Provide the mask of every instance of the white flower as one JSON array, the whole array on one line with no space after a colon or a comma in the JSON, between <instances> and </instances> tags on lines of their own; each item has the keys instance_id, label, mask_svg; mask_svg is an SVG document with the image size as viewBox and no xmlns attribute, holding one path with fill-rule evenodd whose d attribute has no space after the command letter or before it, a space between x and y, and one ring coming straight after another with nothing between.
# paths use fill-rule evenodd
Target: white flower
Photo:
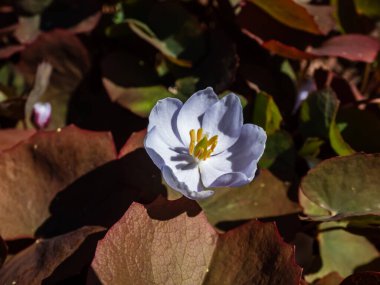
<instances>
[{"instance_id":1,"label":"white flower","mask_svg":"<svg viewBox=\"0 0 380 285\"><path fill-rule=\"evenodd\" d=\"M238 97L234 94L230 94L219 100L211 87L194 93L183 105L180 100L173 98L168 98L158 101L152 110L149 117L148 133L145 139L145 147L152 160L161 170L166 183L175 190L192 199L202 199L210 196L215 192L208 188L223 187L234 187L246 184L253 180L257 167L257 163L264 151L266 139L266 132L261 128L252 124L243 124L242 106Z\"/></svg>"},{"instance_id":2,"label":"white flower","mask_svg":"<svg viewBox=\"0 0 380 285\"><path fill-rule=\"evenodd\" d=\"M33 121L36 126L40 129L46 128L50 122L52 109L51 104L47 102L38 102L33 105Z\"/></svg>"}]
</instances>

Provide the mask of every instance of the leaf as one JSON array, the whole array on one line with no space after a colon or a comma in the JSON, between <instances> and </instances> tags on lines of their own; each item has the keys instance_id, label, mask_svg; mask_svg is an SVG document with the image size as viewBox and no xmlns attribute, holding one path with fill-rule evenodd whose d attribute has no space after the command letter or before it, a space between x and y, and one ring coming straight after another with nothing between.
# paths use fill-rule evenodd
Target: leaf
<instances>
[{"instance_id":1,"label":"leaf","mask_svg":"<svg viewBox=\"0 0 380 285\"><path fill-rule=\"evenodd\" d=\"M300 188L300 194L305 195L305 197L327 214L323 214L318 213L300 198L300 203L309 219L316 220L336 220L355 216L372 215L380 215L380 204L378 192L378 187L380 184L380 178L378 174L378 170L380 166L380 154L369 155L363 154L355 154L344 157L338 157L326 160L310 171L302 180Z\"/></svg>"},{"instance_id":2,"label":"leaf","mask_svg":"<svg viewBox=\"0 0 380 285\"><path fill-rule=\"evenodd\" d=\"M69 31L75 34L84 33L89 33L93 30L94 30L100 20L102 15L101 12L96 12L96 13L79 22L79 23L69 29Z\"/></svg>"},{"instance_id":3,"label":"leaf","mask_svg":"<svg viewBox=\"0 0 380 285\"><path fill-rule=\"evenodd\" d=\"M328 138L329 134L330 126L336 115L337 110L339 106L339 102L335 95L331 90L326 89L324 90L318 91L311 93L305 101L301 104L300 115L301 123L300 130L305 137L315 137Z\"/></svg>"},{"instance_id":4,"label":"leaf","mask_svg":"<svg viewBox=\"0 0 380 285\"><path fill-rule=\"evenodd\" d=\"M272 173L284 180L290 180L294 177L295 163L296 153L292 137L288 132L281 130L268 136L264 153L260 160L258 164L260 168L265 168L270 169Z\"/></svg>"},{"instance_id":5,"label":"leaf","mask_svg":"<svg viewBox=\"0 0 380 285\"><path fill-rule=\"evenodd\" d=\"M153 108L157 101L169 97L176 97L181 99L185 99L180 95L175 95L168 91L167 88L161 85L144 87L127 87L127 88L117 85L108 79L103 77L102 81L105 88L110 97L111 101L116 102L122 106L130 110L136 114L142 117L148 117L152 108Z\"/></svg>"},{"instance_id":6,"label":"leaf","mask_svg":"<svg viewBox=\"0 0 380 285\"><path fill-rule=\"evenodd\" d=\"M355 153L355 150L352 149L350 145L345 142L342 136L340 131L337 126L335 120L331 123L329 132L330 142L332 147L338 155L345 156L345 155L349 155Z\"/></svg>"},{"instance_id":7,"label":"leaf","mask_svg":"<svg viewBox=\"0 0 380 285\"><path fill-rule=\"evenodd\" d=\"M104 228L98 227L84 227L76 231L49 239L39 239L33 244L13 257L8 261L4 265L0 270L0 284L27 284L34 285L47 283L50 284L56 284L63 279L79 273L84 267L89 258L85 256L80 258L76 257L76 266L67 266L64 262L68 262L71 257L82 247L83 248L90 237L104 230ZM59 276L52 276L57 271L61 271ZM66 270L61 269L66 265Z\"/></svg>"},{"instance_id":8,"label":"leaf","mask_svg":"<svg viewBox=\"0 0 380 285\"><path fill-rule=\"evenodd\" d=\"M94 273L91 277L105 284L146 284L150 283L161 284L269 284L290 285L299 283L301 270L294 262L294 252L291 247L280 241L274 224L264 224L253 221L222 235L218 234L207 222L205 215L201 213L195 202L184 198L171 202L160 199L145 208L141 205L134 203L120 220L108 232L104 239L99 242L92 265Z\"/></svg>"},{"instance_id":9,"label":"leaf","mask_svg":"<svg viewBox=\"0 0 380 285\"><path fill-rule=\"evenodd\" d=\"M359 272L352 275L351 275L345 279L343 281L340 285L361 285L359 284L368 285L378 285L380 282L380 273L378 272L369 271L365 272Z\"/></svg>"},{"instance_id":10,"label":"leaf","mask_svg":"<svg viewBox=\"0 0 380 285\"><path fill-rule=\"evenodd\" d=\"M358 13L358 14L376 18L380 17L380 2L375 0L354 0L355 6Z\"/></svg>"},{"instance_id":11,"label":"leaf","mask_svg":"<svg viewBox=\"0 0 380 285\"><path fill-rule=\"evenodd\" d=\"M204 211L210 223L214 225L220 222L227 221L249 220L250 219L272 217L290 214L300 212L301 209L298 204L291 201L287 196L289 186L274 176L267 170L261 170L258 176L248 185L237 188L218 188L213 196L205 200L199 201L200 205ZM277 204L277 207L273 207L273 204Z\"/></svg>"},{"instance_id":12,"label":"leaf","mask_svg":"<svg viewBox=\"0 0 380 285\"><path fill-rule=\"evenodd\" d=\"M32 136L35 132L34 130L28 130L8 129L1 129L0 132L0 153L3 151L15 146L17 144L27 139Z\"/></svg>"},{"instance_id":13,"label":"leaf","mask_svg":"<svg viewBox=\"0 0 380 285\"><path fill-rule=\"evenodd\" d=\"M344 35L336 36L324 42L320 47L311 49L310 53L317 56L326 56L339 57L353 61L360 61L370 63L374 61L380 49L380 42L376 39L372 37L364 35L356 34L352 34L348 35Z\"/></svg>"},{"instance_id":14,"label":"leaf","mask_svg":"<svg viewBox=\"0 0 380 285\"><path fill-rule=\"evenodd\" d=\"M306 280L310 282L327 274L334 271L338 273L343 277L347 277L348 275L352 274L355 269L360 266L368 263L379 257L376 247L369 242L365 237L360 236L349 233L344 230L345 223L329 222L327 223L322 223L319 228L320 231L318 237L319 244L322 261L322 266L317 273L306 275Z\"/></svg>"},{"instance_id":15,"label":"leaf","mask_svg":"<svg viewBox=\"0 0 380 285\"><path fill-rule=\"evenodd\" d=\"M276 1L276 4L274 5L268 1L262 0L249 0L253 3L258 6L269 14L278 21L290 27L308 32L314 34L318 35L323 34L319 28L314 19L303 6L291 0L282 0Z\"/></svg>"},{"instance_id":16,"label":"leaf","mask_svg":"<svg viewBox=\"0 0 380 285\"><path fill-rule=\"evenodd\" d=\"M24 13L31 15L37 14L41 14L53 1L54 0L42 0L44 1L38 0L16 0L14 4L15 4L17 8L21 9Z\"/></svg>"},{"instance_id":17,"label":"leaf","mask_svg":"<svg viewBox=\"0 0 380 285\"><path fill-rule=\"evenodd\" d=\"M132 13L126 16L125 22L129 25L129 28L141 38L156 48L173 63L183 67L191 67L203 55L205 47L205 40L203 36L203 31L200 24L195 17L189 13L179 4L175 2L169 2L149 3L149 1L143 1L131 5L145 5L143 17L137 13Z\"/></svg>"},{"instance_id":18,"label":"leaf","mask_svg":"<svg viewBox=\"0 0 380 285\"><path fill-rule=\"evenodd\" d=\"M280 125L282 121L282 117L280 112L276 104L271 96L264 92L259 92L256 96L255 102L254 104L253 123L262 127L266 131L269 136L280 129Z\"/></svg>"},{"instance_id":19,"label":"leaf","mask_svg":"<svg viewBox=\"0 0 380 285\"><path fill-rule=\"evenodd\" d=\"M18 66L23 74L29 86L32 86L36 80L36 71L40 63L46 61L54 68L50 77L50 82L45 92L40 98L40 102L49 102L52 106L52 117L49 125L49 129L53 129L65 126L69 101L72 95L88 70L90 65L90 60L86 49L77 37L67 31L61 30L54 30L47 33L43 33L30 45L21 54L21 59Z\"/></svg>"},{"instance_id":20,"label":"leaf","mask_svg":"<svg viewBox=\"0 0 380 285\"><path fill-rule=\"evenodd\" d=\"M139 148L143 148L144 146L144 141L147 131L146 129L136 132L133 132L124 145L121 149L118 156L120 158L134 151Z\"/></svg>"},{"instance_id":21,"label":"leaf","mask_svg":"<svg viewBox=\"0 0 380 285\"><path fill-rule=\"evenodd\" d=\"M24 50L25 47L21 45L11 45L1 48L0 49L0 59L6 59L12 56L12 55L17 53L23 50Z\"/></svg>"},{"instance_id":22,"label":"leaf","mask_svg":"<svg viewBox=\"0 0 380 285\"><path fill-rule=\"evenodd\" d=\"M109 133L99 133L80 130L73 125L62 130L47 132L40 132L15 147L0 154L0 173L2 173L2 181L0 185L0 229L0 235L7 239L12 239L22 236L28 237L33 235L36 230L49 215L49 205L56 194L79 177L105 163L116 158L114 143Z\"/></svg>"},{"instance_id":23,"label":"leaf","mask_svg":"<svg viewBox=\"0 0 380 285\"><path fill-rule=\"evenodd\" d=\"M337 127L335 121L339 107L339 101L333 91L329 89L325 89L311 93L305 101L301 104L300 117L301 121L300 130L305 137L318 137L328 139L335 152L340 155L349 155L355 153L355 152L344 140L341 135L340 131Z\"/></svg>"},{"instance_id":24,"label":"leaf","mask_svg":"<svg viewBox=\"0 0 380 285\"><path fill-rule=\"evenodd\" d=\"M315 285L340 285L343 279L337 272L331 272L317 281L316 280Z\"/></svg>"},{"instance_id":25,"label":"leaf","mask_svg":"<svg viewBox=\"0 0 380 285\"><path fill-rule=\"evenodd\" d=\"M19 16L18 23L17 27L14 33L14 35L18 41L22 44L27 44L31 43L36 39L40 32L40 25L41 21L40 14L39 16L38 14L31 17Z\"/></svg>"}]
</instances>

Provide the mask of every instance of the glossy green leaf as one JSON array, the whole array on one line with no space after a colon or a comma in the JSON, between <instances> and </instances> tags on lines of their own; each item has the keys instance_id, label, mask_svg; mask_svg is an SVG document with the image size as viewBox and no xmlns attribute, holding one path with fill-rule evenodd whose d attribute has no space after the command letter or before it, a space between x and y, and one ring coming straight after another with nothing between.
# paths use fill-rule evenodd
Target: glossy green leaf
<instances>
[{"instance_id":1,"label":"glossy green leaf","mask_svg":"<svg viewBox=\"0 0 380 285\"><path fill-rule=\"evenodd\" d=\"M332 158L324 161L316 167L308 172L301 184L300 189L305 198L300 197L300 202L304 209L304 213L311 219L316 220L336 220L354 216L373 215L380 215L380 197L378 193L380 182L380 178L378 171L380 168L380 154L369 155L363 154L355 154L349 156Z\"/></svg>"},{"instance_id":2,"label":"glossy green leaf","mask_svg":"<svg viewBox=\"0 0 380 285\"><path fill-rule=\"evenodd\" d=\"M225 221L232 221L259 218L271 217L285 215L299 212L301 208L295 203L290 200L287 196L289 185L283 182L274 176L267 170L261 170L258 176L250 183L245 186L234 188L221 188L215 189L215 194L209 198L199 202L211 224L216 224ZM276 203L278 207L272 207Z\"/></svg>"},{"instance_id":3,"label":"glossy green leaf","mask_svg":"<svg viewBox=\"0 0 380 285\"><path fill-rule=\"evenodd\" d=\"M176 97L182 100L186 99L182 95L178 94L174 94L169 91L166 87L159 85L155 86L139 87L124 87L117 85L108 79L103 77L103 84L111 100L130 110L136 114L142 117L148 117L151 110L157 102L158 100L163 99L169 97Z\"/></svg>"},{"instance_id":4,"label":"glossy green leaf","mask_svg":"<svg viewBox=\"0 0 380 285\"><path fill-rule=\"evenodd\" d=\"M369 242L365 237L354 235L345 231L345 223L329 222L320 224L318 237L320 252L322 260L322 266L318 272L306 276L306 280L310 282L316 279L324 276L333 271L339 273L342 277L346 277L351 274L359 267L367 264L379 257L376 247Z\"/></svg>"},{"instance_id":5,"label":"glossy green leaf","mask_svg":"<svg viewBox=\"0 0 380 285\"><path fill-rule=\"evenodd\" d=\"M267 133L269 135L273 134L276 131L280 129L280 125L282 121L282 117L280 112L277 106L272 97L268 94L264 92L259 92L256 96L255 103L254 101L254 106L253 123L262 127Z\"/></svg>"}]
</instances>

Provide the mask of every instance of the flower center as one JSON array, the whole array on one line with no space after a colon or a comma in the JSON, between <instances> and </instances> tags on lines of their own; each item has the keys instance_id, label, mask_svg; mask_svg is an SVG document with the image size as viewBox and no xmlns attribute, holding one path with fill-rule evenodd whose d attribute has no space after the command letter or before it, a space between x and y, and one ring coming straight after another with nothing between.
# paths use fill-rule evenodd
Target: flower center
<instances>
[{"instance_id":1,"label":"flower center","mask_svg":"<svg viewBox=\"0 0 380 285\"><path fill-rule=\"evenodd\" d=\"M190 129L190 139L191 139L189 147L189 154L190 154L195 158L201 160L205 160L210 157L214 150L217 144L218 136L216 135L212 136L209 140L207 134L203 134L203 129L199 128L196 133L194 129Z\"/></svg>"}]
</instances>

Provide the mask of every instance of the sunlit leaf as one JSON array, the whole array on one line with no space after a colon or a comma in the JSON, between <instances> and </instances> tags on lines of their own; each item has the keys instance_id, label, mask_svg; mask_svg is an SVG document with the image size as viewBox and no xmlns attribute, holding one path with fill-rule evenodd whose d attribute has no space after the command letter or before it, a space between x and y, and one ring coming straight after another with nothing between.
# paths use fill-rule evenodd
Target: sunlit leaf
<instances>
[{"instance_id":1,"label":"sunlit leaf","mask_svg":"<svg viewBox=\"0 0 380 285\"><path fill-rule=\"evenodd\" d=\"M199 202L211 224L216 224L225 221L231 221L278 216L300 212L300 206L287 198L287 193L289 186L274 176L267 170L261 170L260 174L248 185L237 188L226 188L216 189L214 196ZM277 203L277 207L272 206Z\"/></svg>"},{"instance_id":2,"label":"sunlit leaf","mask_svg":"<svg viewBox=\"0 0 380 285\"><path fill-rule=\"evenodd\" d=\"M380 215L380 202L378 192L378 187L380 184L380 177L377 172L380 166L380 156L377 154L372 155L360 154L355 154L344 157L338 157L326 160L310 171L304 178L300 187L302 193L312 204L305 202L300 198L300 202L304 209L304 213L311 219L320 220L335 220L345 218L352 216L375 215Z\"/></svg>"},{"instance_id":3,"label":"sunlit leaf","mask_svg":"<svg viewBox=\"0 0 380 285\"><path fill-rule=\"evenodd\" d=\"M169 97L176 97L183 100L185 98L178 94L176 95L168 91L166 87L158 85L157 86L139 87L125 87L119 86L114 83L107 78L103 78L103 84L112 101L117 103L121 105L142 117L148 117L151 110L157 102L158 100L163 99Z\"/></svg>"},{"instance_id":4,"label":"sunlit leaf","mask_svg":"<svg viewBox=\"0 0 380 285\"><path fill-rule=\"evenodd\" d=\"M9 150L0 153L0 173L2 173L2 181L0 185L0 235L7 239L16 238L22 236L33 236L36 230L49 215L49 205L56 194L79 177L105 163L116 158L116 153L112 138L109 133L100 133L85 131L72 126L62 130L47 132L40 132Z\"/></svg>"},{"instance_id":5,"label":"sunlit leaf","mask_svg":"<svg viewBox=\"0 0 380 285\"><path fill-rule=\"evenodd\" d=\"M271 96L264 92L261 92L256 95L256 98L254 104L253 123L262 127L266 132L269 135L273 134L276 131L280 129L280 125L282 120L281 114L276 104Z\"/></svg>"},{"instance_id":6,"label":"sunlit leaf","mask_svg":"<svg viewBox=\"0 0 380 285\"><path fill-rule=\"evenodd\" d=\"M273 224L263 224L253 221L222 235L218 234L208 223L206 218L194 202L183 198L173 202L169 202L162 199L146 207L138 204L132 204L121 220L110 229L104 239L99 242L92 265L94 272L90 277L103 283L111 283L117 285L134 283L181 284L267 284L299 285L301 269L294 263L294 251L280 240Z\"/></svg>"},{"instance_id":7,"label":"sunlit leaf","mask_svg":"<svg viewBox=\"0 0 380 285\"><path fill-rule=\"evenodd\" d=\"M330 222L320 224L319 229L318 240L319 242L320 252L322 260L322 266L317 273L314 273L306 276L306 280L310 282L327 274L333 271L339 273L342 277L346 277L351 274L356 268L367 264L380 256L375 246L370 243L365 237L360 236L349 233L344 229L345 225L344 223Z\"/></svg>"},{"instance_id":8,"label":"sunlit leaf","mask_svg":"<svg viewBox=\"0 0 380 285\"><path fill-rule=\"evenodd\" d=\"M332 56L339 57L350 60L355 61L361 61L370 63L374 61L380 49L380 42L375 38L369 36L357 34L351 34L349 35L343 35L334 37L330 39L325 42L319 47L310 49L310 53L317 56Z\"/></svg>"}]
</instances>

